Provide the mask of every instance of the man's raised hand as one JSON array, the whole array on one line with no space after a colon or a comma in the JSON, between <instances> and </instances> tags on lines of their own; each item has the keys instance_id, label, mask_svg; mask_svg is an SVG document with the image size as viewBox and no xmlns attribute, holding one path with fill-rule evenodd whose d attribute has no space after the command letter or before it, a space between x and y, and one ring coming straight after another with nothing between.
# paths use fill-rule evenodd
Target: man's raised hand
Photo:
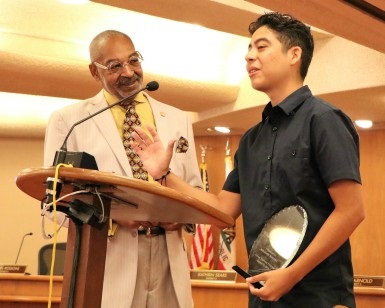
<instances>
[{"instance_id":1,"label":"man's raised hand","mask_svg":"<svg viewBox=\"0 0 385 308\"><path fill-rule=\"evenodd\" d=\"M164 147L154 127L147 125L147 128L152 138L147 135L142 128L138 126L132 134L134 140L129 143L133 149L139 156L144 166L147 171L154 179L161 178L169 169L169 165L173 154L173 150L174 146L176 140L171 140L168 144L166 150Z\"/></svg>"}]
</instances>

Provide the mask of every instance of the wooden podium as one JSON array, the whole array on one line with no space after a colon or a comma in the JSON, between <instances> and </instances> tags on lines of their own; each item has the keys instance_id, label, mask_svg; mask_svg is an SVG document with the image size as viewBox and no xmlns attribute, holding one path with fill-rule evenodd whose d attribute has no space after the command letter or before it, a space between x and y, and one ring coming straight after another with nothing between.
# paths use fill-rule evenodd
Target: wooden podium
<instances>
[{"instance_id":1,"label":"wooden podium","mask_svg":"<svg viewBox=\"0 0 385 308\"><path fill-rule=\"evenodd\" d=\"M117 217L129 220L211 224L223 227L234 225L234 221L231 217L192 197L162 186L110 173L86 169L62 167L59 171L59 177L63 182L59 198L78 190L87 190L88 192L69 197L66 201L79 200L91 208L100 208L102 203L105 221ZM94 227L89 224L82 224L79 228L79 224L70 219L68 234L61 303L61 307L100 307L102 292L108 229L108 222L98 227ZM40 201L45 197L47 178L55 176L55 167L43 167L23 170L16 178L16 184L23 192ZM77 271L73 274L73 269L76 264ZM77 255L75 249L80 250ZM78 256L74 264L74 257Z\"/></svg>"}]
</instances>

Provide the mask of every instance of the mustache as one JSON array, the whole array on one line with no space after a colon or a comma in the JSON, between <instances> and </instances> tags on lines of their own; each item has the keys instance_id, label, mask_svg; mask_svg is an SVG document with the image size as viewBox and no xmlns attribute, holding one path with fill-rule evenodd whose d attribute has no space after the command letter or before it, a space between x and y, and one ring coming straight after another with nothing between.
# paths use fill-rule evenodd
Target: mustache
<instances>
[{"instance_id":1,"label":"mustache","mask_svg":"<svg viewBox=\"0 0 385 308\"><path fill-rule=\"evenodd\" d=\"M117 80L117 84L118 86L122 85L126 85L131 84L138 80L139 80L139 76L135 75L131 77L128 77L122 76Z\"/></svg>"}]
</instances>

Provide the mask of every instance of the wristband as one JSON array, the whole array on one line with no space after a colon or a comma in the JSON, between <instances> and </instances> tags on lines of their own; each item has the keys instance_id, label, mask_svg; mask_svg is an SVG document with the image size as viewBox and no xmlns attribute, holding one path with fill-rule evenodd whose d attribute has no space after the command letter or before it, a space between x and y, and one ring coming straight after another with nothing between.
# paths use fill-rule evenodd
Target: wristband
<instances>
[{"instance_id":1,"label":"wristband","mask_svg":"<svg viewBox=\"0 0 385 308\"><path fill-rule=\"evenodd\" d=\"M158 179L154 179L155 181L160 182L161 186L163 184L163 180L165 182L165 186L167 186L166 177L170 174L171 170L171 168L169 168L167 172L159 178Z\"/></svg>"}]
</instances>

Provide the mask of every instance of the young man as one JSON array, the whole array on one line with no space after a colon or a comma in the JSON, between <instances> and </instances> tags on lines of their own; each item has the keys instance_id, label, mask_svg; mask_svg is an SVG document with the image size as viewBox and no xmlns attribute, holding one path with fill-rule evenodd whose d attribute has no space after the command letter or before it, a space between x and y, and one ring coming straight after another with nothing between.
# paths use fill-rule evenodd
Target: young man
<instances>
[{"instance_id":1,"label":"young man","mask_svg":"<svg viewBox=\"0 0 385 308\"><path fill-rule=\"evenodd\" d=\"M242 213L248 252L264 224L271 215L284 207L295 204L301 205L306 210L309 220L308 227L304 241L294 261L286 268L269 271L247 279L250 292L249 307L351 307L355 307L353 288L353 273L349 237L364 218L363 200L359 167L359 139L352 121L339 109L313 96L308 87L303 85L313 54L313 40L309 27L288 15L277 13L266 13L250 25L251 40L246 58L248 73L253 89L267 93L270 100L263 112L262 121L244 134L236 152L234 169L228 176L221 192L216 196L192 188L171 172L167 174L174 141L169 142L165 150L155 130L150 129L154 141L150 140L140 128L134 134L135 142L134 146L150 174L157 178L167 176L167 186L192 195L236 218ZM264 286L259 289L254 288L251 283L264 280Z\"/></svg>"},{"instance_id":2,"label":"young man","mask_svg":"<svg viewBox=\"0 0 385 308\"><path fill-rule=\"evenodd\" d=\"M135 307L141 308L174 307L188 308L193 306L190 278L186 247L181 228L181 224L177 223L126 221L117 220L118 228L114 236L108 240L102 301L102 307L126 308ZM153 181L143 169L141 174L136 173L138 166L131 168L129 157L133 154L126 139L124 146L122 141L131 134L126 132L128 122L132 120L133 113L127 118L132 103L142 125L150 124L156 128L161 139L166 140L183 137L191 145L186 153L178 153L170 165L176 174L193 186L202 187L196 155L192 127L187 113L153 99L146 93L141 92L133 98L124 102L128 107L117 105L78 125L72 132L68 139L67 147L69 151L84 151L94 156L100 171L111 172L122 175ZM46 132L44 161L47 166L52 165L55 153L59 148L72 125L107 106L134 93L143 87L143 71L141 66L142 56L135 48L133 43L127 35L117 31L109 30L97 35L90 44L90 71L93 77L103 88L96 96L52 113Z\"/></svg>"}]
</instances>

